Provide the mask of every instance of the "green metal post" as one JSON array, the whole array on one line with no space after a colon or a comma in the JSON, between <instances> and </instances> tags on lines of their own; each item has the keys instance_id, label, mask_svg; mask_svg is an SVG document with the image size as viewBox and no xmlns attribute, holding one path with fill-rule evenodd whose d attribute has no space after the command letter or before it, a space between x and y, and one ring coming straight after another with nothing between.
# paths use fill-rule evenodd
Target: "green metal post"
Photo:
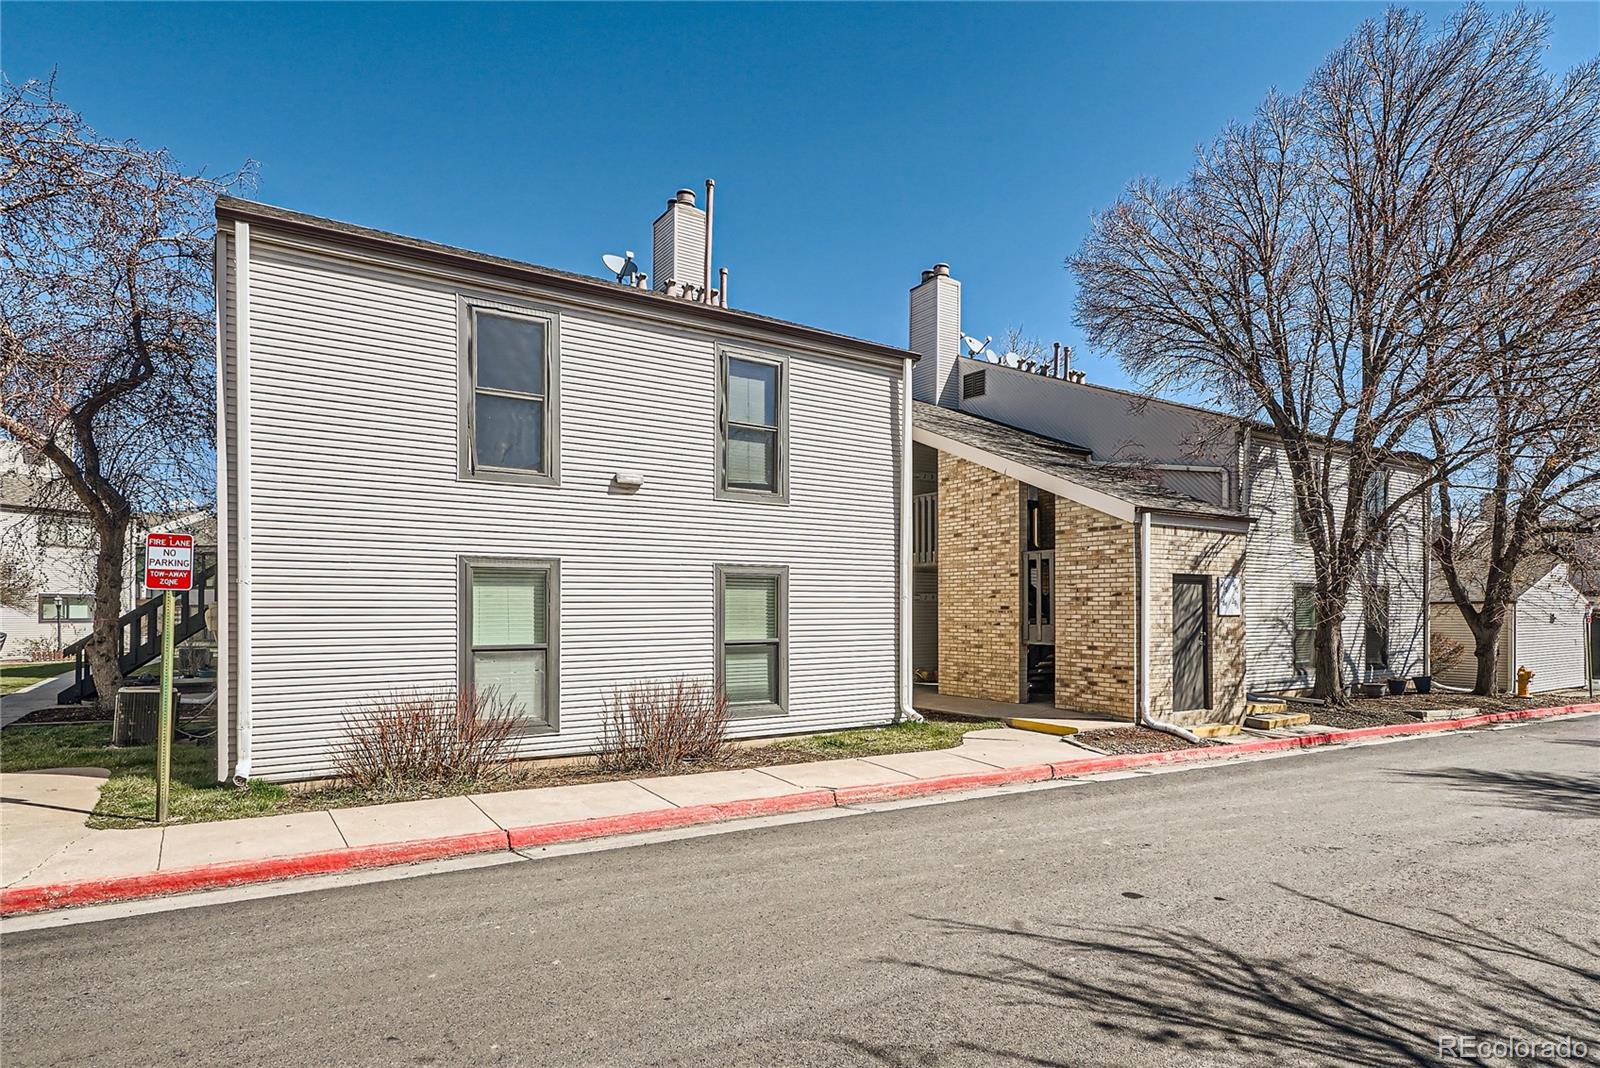
<instances>
[{"instance_id":1,"label":"green metal post","mask_svg":"<svg viewBox=\"0 0 1600 1068\"><path fill-rule=\"evenodd\" d=\"M158 823L165 823L168 817L173 727L173 690L175 611L175 600L172 591L165 591L163 597L161 683L158 726L157 753L156 817Z\"/></svg>"}]
</instances>

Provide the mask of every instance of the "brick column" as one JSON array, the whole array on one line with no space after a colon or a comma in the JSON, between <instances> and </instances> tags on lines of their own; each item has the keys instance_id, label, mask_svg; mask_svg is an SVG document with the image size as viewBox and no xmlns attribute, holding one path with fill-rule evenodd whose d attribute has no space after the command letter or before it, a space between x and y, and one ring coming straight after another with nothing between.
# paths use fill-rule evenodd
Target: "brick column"
<instances>
[{"instance_id":1,"label":"brick column","mask_svg":"<svg viewBox=\"0 0 1600 1068\"><path fill-rule=\"evenodd\" d=\"M1020 582L1021 485L1016 481L977 464L942 453L939 457L938 531L939 687L940 694L1007 702L1023 700Z\"/></svg>"},{"instance_id":2,"label":"brick column","mask_svg":"<svg viewBox=\"0 0 1600 1068\"><path fill-rule=\"evenodd\" d=\"M1058 496L1056 503L1055 704L1061 709L1095 712L1133 720L1136 712L1137 598L1133 524Z\"/></svg>"}]
</instances>

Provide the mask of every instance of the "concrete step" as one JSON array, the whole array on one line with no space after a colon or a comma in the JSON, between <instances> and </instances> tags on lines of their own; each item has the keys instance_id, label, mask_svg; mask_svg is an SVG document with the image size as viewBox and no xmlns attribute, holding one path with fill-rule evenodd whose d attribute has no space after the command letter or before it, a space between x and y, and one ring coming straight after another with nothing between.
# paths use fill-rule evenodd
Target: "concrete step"
<instances>
[{"instance_id":1,"label":"concrete step","mask_svg":"<svg viewBox=\"0 0 1600 1068\"><path fill-rule=\"evenodd\" d=\"M1003 719L1006 725L1015 729L1059 736L1069 736L1079 733L1079 728L1058 721L1023 718Z\"/></svg>"},{"instance_id":2,"label":"concrete step","mask_svg":"<svg viewBox=\"0 0 1600 1068\"><path fill-rule=\"evenodd\" d=\"M1271 714L1287 712L1289 707L1286 702L1276 701L1249 701L1247 705L1247 714Z\"/></svg>"},{"instance_id":3,"label":"concrete step","mask_svg":"<svg viewBox=\"0 0 1600 1068\"><path fill-rule=\"evenodd\" d=\"M1309 713L1292 713L1285 711L1277 712L1252 712L1245 717L1244 724L1248 728L1260 730L1268 730L1305 725L1312 721Z\"/></svg>"},{"instance_id":4,"label":"concrete step","mask_svg":"<svg viewBox=\"0 0 1600 1068\"><path fill-rule=\"evenodd\" d=\"M1240 732L1240 725L1233 723L1203 723L1192 725L1185 725L1186 729L1203 738L1221 738L1236 735Z\"/></svg>"}]
</instances>

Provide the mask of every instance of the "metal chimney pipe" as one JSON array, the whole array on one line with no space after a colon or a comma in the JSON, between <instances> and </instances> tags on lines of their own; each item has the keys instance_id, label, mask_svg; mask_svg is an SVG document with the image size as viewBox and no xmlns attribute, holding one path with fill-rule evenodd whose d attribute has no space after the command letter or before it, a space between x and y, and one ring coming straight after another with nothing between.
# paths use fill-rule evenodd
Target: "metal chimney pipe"
<instances>
[{"instance_id":1,"label":"metal chimney pipe","mask_svg":"<svg viewBox=\"0 0 1600 1068\"><path fill-rule=\"evenodd\" d=\"M728 307L728 269L724 267L719 270L719 300L720 306L724 308Z\"/></svg>"},{"instance_id":2,"label":"metal chimney pipe","mask_svg":"<svg viewBox=\"0 0 1600 1068\"><path fill-rule=\"evenodd\" d=\"M713 214L714 208L713 202L715 182L709 177L706 181L706 222L705 239L704 286L702 299L707 302L711 302Z\"/></svg>"}]
</instances>

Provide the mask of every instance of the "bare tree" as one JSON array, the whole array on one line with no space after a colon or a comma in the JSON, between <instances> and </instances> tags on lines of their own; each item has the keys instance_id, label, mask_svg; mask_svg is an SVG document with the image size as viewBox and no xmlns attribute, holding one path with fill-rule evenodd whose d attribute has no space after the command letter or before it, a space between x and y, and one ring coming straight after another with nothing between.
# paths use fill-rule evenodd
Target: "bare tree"
<instances>
[{"instance_id":1,"label":"bare tree","mask_svg":"<svg viewBox=\"0 0 1600 1068\"><path fill-rule=\"evenodd\" d=\"M1351 588L1388 522L1432 488L1432 480L1490 447L1489 431L1464 420L1429 474L1368 513L1368 486L1396 454L1428 446L1431 413L1475 399L1486 359L1508 355L1493 348L1505 303L1527 296L1522 287L1496 284L1514 262L1521 277L1540 277L1550 235L1598 225L1593 199L1600 182L1600 62L1589 62L1557 82L1542 71L1548 17L1521 8L1496 19L1469 5L1431 34L1420 14L1397 9L1360 27L1294 96L1270 94L1250 122L1228 127L1175 187L1139 180L1095 222L1071 266L1079 275L1078 319L1092 342L1111 349L1152 391L1176 386L1200 392L1268 423L1282 444L1316 574L1315 692L1326 699L1343 700L1341 629Z\"/></svg>"},{"instance_id":2,"label":"bare tree","mask_svg":"<svg viewBox=\"0 0 1600 1068\"><path fill-rule=\"evenodd\" d=\"M69 492L92 524L95 559L93 623L87 653L97 691L106 700L119 688L117 620L121 609L128 533L136 512L161 514L186 498L190 508L214 495L214 359L210 229L214 197L239 179L219 181L184 172L165 150L106 140L54 96L53 83L0 85L0 382L4 392L0 431L55 467L46 492Z\"/></svg>"},{"instance_id":3,"label":"bare tree","mask_svg":"<svg viewBox=\"0 0 1600 1068\"><path fill-rule=\"evenodd\" d=\"M1583 537L1600 531L1600 356L1600 228L1573 236L1586 251L1587 264L1574 267L1568 286L1553 278L1542 281L1531 303L1584 305L1588 314L1553 325L1542 315L1503 325L1493 344L1500 354L1486 369L1483 403L1432 413L1429 424L1437 450L1447 450L1463 419L1488 420L1493 444L1471 463L1444 473L1437 483L1438 524L1433 546L1447 590L1473 633L1476 662L1475 693L1490 694L1498 688L1496 647L1514 596L1517 566L1532 554L1581 547Z\"/></svg>"}]
</instances>

